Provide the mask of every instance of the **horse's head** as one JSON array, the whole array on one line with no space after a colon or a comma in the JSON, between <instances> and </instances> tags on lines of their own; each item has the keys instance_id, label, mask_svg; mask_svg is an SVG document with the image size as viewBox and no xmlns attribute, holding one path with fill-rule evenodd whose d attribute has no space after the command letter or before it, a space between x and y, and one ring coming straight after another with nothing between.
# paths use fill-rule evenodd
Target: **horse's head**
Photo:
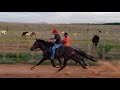
<instances>
[{"instance_id":1,"label":"horse's head","mask_svg":"<svg viewBox=\"0 0 120 90\"><path fill-rule=\"evenodd\" d=\"M32 51L34 51L39 48L43 50L47 50L48 49L47 42L43 40L37 39L36 40L36 41L30 49Z\"/></svg>"},{"instance_id":2,"label":"horse's head","mask_svg":"<svg viewBox=\"0 0 120 90\"><path fill-rule=\"evenodd\" d=\"M36 39L36 41L30 49L31 51L35 51L38 47L39 49L40 44L38 39Z\"/></svg>"}]
</instances>

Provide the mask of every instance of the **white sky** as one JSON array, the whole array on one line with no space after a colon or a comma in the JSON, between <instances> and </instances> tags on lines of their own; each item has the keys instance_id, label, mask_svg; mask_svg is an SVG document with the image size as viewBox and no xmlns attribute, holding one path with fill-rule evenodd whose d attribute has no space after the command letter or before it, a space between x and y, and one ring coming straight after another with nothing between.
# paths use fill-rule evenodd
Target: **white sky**
<instances>
[{"instance_id":1,"label":"white sky","mask_svg":"<svg viewBox=\"0 0 120 90\"><path fill-rule=\"evenodd\" d=\"M101 22L99 23L104 22L120 22L120 12L0 12L0 22L17 22L32 23L38 23L42 22L53 23L97 23Z\"/></svg>"}]
</instances>

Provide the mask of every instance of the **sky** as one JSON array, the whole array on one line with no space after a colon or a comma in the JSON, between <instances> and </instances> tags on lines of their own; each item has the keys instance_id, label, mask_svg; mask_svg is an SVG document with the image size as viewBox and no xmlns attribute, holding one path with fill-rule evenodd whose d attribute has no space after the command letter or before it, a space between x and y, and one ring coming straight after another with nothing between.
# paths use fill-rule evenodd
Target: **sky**
<instances>
[{"instance_id":1,"label":"sky","mask_svg":"<svg viewBox=\"0 0 120 90\"><path fill-rule=\"evenodd\" d=\"M101 23L116 22L120 22L120 12L0 12L0 22L14 22L29 23L38 23L42 22L53 23Z\"/></svg>"}]
</instances>

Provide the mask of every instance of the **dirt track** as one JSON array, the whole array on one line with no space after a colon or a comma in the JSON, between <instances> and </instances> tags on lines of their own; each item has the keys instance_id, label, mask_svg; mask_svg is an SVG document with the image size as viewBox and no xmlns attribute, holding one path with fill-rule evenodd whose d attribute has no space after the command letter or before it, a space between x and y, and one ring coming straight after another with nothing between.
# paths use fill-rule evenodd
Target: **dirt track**
<instances>
[{"instance_id":1,"label":"dirt track","mask_svg":"<svg viewBox=\"0 0 120 90\"><path fill-rule=\"evenodd\" d=\"M1 64L0 67L0 78L118 78L120 77L120 73L119 71L120 67L118 66L113 66L112 64L108 63L102 63L102 65L98 66L88 66L88 69L84 69L80 66L68 66L60 72L58 73L55 72L59 69L57 68L55 68L50 65L41 65L37 67L33 70L30 70L30 68L34 65L24 64Z\"/></svg>"}]
</instances>

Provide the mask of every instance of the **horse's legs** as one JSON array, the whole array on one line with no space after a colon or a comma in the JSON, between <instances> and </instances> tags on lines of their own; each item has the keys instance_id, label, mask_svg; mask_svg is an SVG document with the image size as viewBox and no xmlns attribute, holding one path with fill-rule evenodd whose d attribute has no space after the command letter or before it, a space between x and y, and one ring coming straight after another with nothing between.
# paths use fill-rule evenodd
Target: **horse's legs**
<instances>
[{"instance_id":1,"label":"horse's legs","mask_svg":"<svg viewBox=\"0 0 120 90\"><path fill-rule=\"evenodd\" d=\"M76 60L75 62L76 66L78 62Z\"/></svg>"},{"instance_id":2,"label":"horse's legs","mask_svg":"<svg viewBox=\"0 0 120 90\"><path fill-rule=\"evenodd\" d=\"M62 66L62 63L60 58L58 59L60 66Z\"/></svg>"},{"instance_id":3,"label":"horse's legs","mask_svg":"<svg viewBox=\"0 0 120 90\"><path fill-rule=\"evenodd\" d=\"M40 61L40 62L35 65L31 68L31 70L35 69L33 68L39 65L44 61L47 59L43 57Z\"/></svg>"},{"instance_id":4,"label":"horse's legs","mask_svg":"<svg viewBox=\"0 0 120 90\"><path fill-rule=\"evenodd\" d=\"M93 43L92 50L94 47L94 41Z\"/></svg>"},{"instance_id":5,"label":"horse's legs","mask_svg":"<svg viewBox=\"0 0 120 90\"><path fill-rule=\"evenodd\" d=\"M62 69L66 67L67 63L67 61L70 59L64 59L63 65L58 71L58 72L62 70Z\"/></svg>"},{"instance_id":6,"label":"horse's legs","mask_svg":"<svg viewBox=\"0 0 120 90\"><path fill-rule=\"evenodd\" d=\"M53 67L56 67L56 65L55 65L53 60L51 60L51 63Z\"/></svg>"},{"instance_id":7,"label":"horse's legs","mask_svg":"<svg viewBox=\"0 0 120 90\"><path fill-rule=\"evenodd\" d=\"M95 50L97 47L97 43L95 43Z\"/></svg>"},{"instance_id":8,"label":"horse's legs","mask_svg":"<svg viewBox=\"0 0 120 90\"><path fill-rule=\"evenodd\" d=\"M88 66L87 65L84 61L83 58L79 59L83 62L84 66Z\"/></svg>"},{"instance_id":9,"label":"horse's legs","mask_svg":"<svg viewBox=\"0 0 120 90\"><path fill-rule=\"evenodd\" d=\"M79 63L84 69L88 69L81 63L81 61L80 61L81 59L78 58L77 56L74 56L72 57L73 60ZM84 61L83 62L84 62ZM85 64L85 63L84 64Z\"/></svg>"},{"instance_id":10,"label":"horse's legs","mask_svg":"<svg viewBox=\"0 0 120 90\"><path fill-rule=\"evenodd\" d=\"M86 67L78 60L77 62L85 69L87 69L87 67Z\"/></svg>"},{"instance_id":11,"label":"horse's legs","mask_svg":"<svg viewBox=\"0 0 120 90\"><path fill-rule=\"evenodd\" d=\"M95 48L97 49L98 43L97 41Z\"/></svg>"}]
</instances>

